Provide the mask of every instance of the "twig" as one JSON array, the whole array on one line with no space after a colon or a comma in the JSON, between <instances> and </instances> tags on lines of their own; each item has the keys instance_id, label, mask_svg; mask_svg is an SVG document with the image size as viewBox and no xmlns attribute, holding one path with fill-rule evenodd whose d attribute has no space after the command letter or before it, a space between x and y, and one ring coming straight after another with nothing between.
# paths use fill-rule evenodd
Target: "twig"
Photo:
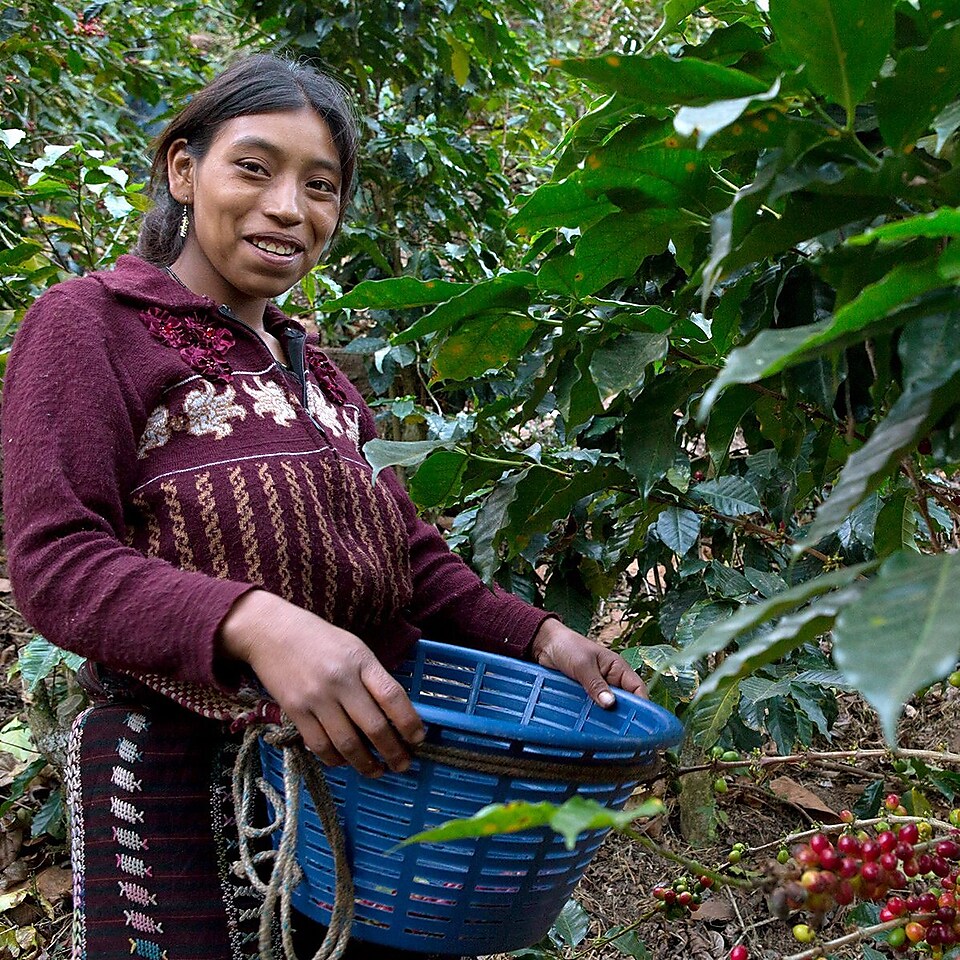
<instances>
[{"instance_id":1,"label":"twig","mask_svg":"<svg viewBox=\"0 0 960 960\"><path fill-rule=\"evenodd\" d=\"M952 825L936 818L924 817L887 815L889 816L857 820L851 823L829 824L822 824L815 828L795 833L771 842L744 850L744 856L758 853L768 849L784 847L796 842L808 839L818 833L827 835L844 832L853 827L861 828L867 826L873 826L880 823L926 823L951 832L955 829Z\"/></svg>"},{"instance_id":2,"label":"twig","mask_svg":"<svg viewBox=\"0 0 960 960\"><path fill-rule=\"evenodd\" d=\"M658 857L668 860L684 867L692 873L708 877L725 886L730 886L752 891L764 884L753 881L732 877L691 858L676 853L658 844L643 833L631 828L626 828L621 832L644 847L651 853Z\"/></svg>"},{"instance_id":3,"label":"twig","mask_svg":"<svg viewBox=\"0 0 960 960\"><path fill-rule=\"evenodd\" d=\"M943 553L943 548L929 512L928 503L911 461L907 456L901 460L901 468L912 484L917 495L918 506L926 524L929 536L929 543L934 553Z\"/></svg>"},{"instance_id":4,"label":"twig","mask_svg":"<svg viewBox=\"0 0 960 960\"><path fill-rule=\"evenodd\" d=\"M909 917L902 917L893 920L867 927L859 928L852 933L818 945L793 955L783 958L783 960L814 960L824 955L828 951L848 945L854 944L874 935L903 926L908 922Z\"/></svg>"},{"instance_id":5,"label":"twig","mask_svg":"<svg viewBox=\"0 0 960 960\"><path fill-rule=\"evenodd\" d=\"M676 771L677 776L707 770L740 769L748 767L765 767L793 763L831 761L848 759L855 760L870 758L912 758L931 761L945 765L960 766L960 754L947 752L912 749L852 749L844 751L813 751L783 756L772 756L756 758L746 758L740 761L723 761L717 760L694 766L681 768ZM844 770L848 768L841 765L838 769Z\"/></svg>"}]
</instances>

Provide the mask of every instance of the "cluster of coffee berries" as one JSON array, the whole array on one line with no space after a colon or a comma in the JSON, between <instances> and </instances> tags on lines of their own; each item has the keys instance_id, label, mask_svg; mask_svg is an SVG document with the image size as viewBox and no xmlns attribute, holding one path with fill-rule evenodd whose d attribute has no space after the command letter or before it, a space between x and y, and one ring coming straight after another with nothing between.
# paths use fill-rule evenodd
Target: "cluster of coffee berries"
<instances>
[{"instance_id":1,"label":"cluster of coffee berries","mask_svg":"<svg viewBox=\"0 0 960 960\"><path fill-rule=\"evenodd\" d=\"M699 909L706 891L714 886L713 877L705 876L694 877L682 876L673 881L672 886L658 886L652 889L652 895L655 901L655 910L663 914L666 919L671 920L686 919L692 913Z\"/></svg>"},{"instance_id":2,"label":"cluster of coffee berries","mask_svg":"<svg viewBox=\"0 0 960 960\"><path fill-rule=\"evenodd\" d=\"M950 947L960 942L960 916L956 894L957 872L953 870L949 876L942 879L939 893L932 890L919 895L895 896L889 898L880 913L881 923L906 917L908 922L890 932L888 939L888 944L900 953L915 945L922 950L929 947L933 955L937 955L942 947Z\"/></svg>"},{"instance_id":3,"label":"cluster of coffee berries","mask_svg":"<svg viewBox=\"0 0 960 960\"><path fill-rule=\"evenodd\" d=\"M943 947L960 943L960 918L956 890L960 868L960 842L952 837L933 839L928 822L891 824L880 822L873 833L849 830L833 842L823 833L814 834L807 843L792 848L792 870L770 898L773 911L784 918L794 910L804 909L810 921L793 927L794 937L802 943L812 942L827 910L861 899L881 904L880 922L903 920L902 925L891 932L888 943L897 950L908 950L913 944L937 958ZM884 803L888 812L898 817L907 814L896 794L889 795Z\"/></svg>"}]
</instances>

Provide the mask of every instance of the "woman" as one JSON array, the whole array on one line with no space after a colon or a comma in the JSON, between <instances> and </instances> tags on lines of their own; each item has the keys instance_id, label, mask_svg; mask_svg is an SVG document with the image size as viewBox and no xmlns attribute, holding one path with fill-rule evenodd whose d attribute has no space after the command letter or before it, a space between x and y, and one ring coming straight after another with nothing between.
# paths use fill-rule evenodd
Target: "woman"
<instances>
[{"instance_id":1,"label":"woman","mask_svg":"<svg viewBox=\"0 0 960 960\"><path fill-rule=\"evenodd\" d=\"M23 322L10 359L4 393L5 513L10 575L23 613L49 639L90 659L83 678L97 700L74 726L72 774L76 956L222 960L256 956L257 900L230 868L236 844L226 780L235 743L222 722L286 715L324 764L348 763L367 776L408 767L409 749L425 735L419 716L388 671L420 635L536 660L579 680L598 703L612 705L611 684L642 692L642 682L621 658L502 591L490 592L425 523L389 471L374 486L360 447L376 435L372 415L350 383L270 301L294 285L318 262L342 223L354 176L356 136L349 102L337 83L305 66L261 55L239 62L194 97L160 137L151 172L155 205L145 219L135 253L121 258L113 270L61 283L38 300ZM300 941L316 946L318 930L304 918Z\"/></svg>"}]
</instances>

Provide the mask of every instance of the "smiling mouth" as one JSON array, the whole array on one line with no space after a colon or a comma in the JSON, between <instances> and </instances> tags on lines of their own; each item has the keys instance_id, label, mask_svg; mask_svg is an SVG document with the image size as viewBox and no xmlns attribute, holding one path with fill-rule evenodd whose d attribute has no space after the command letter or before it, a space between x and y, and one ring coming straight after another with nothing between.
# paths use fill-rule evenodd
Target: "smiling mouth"
<instances>
[{"instance_id":1,"label":"smiling mouth","mask_svg":"<svg viewBox=\"0 0 960 960\"><path fill-rule=\"evenodd\" d=\"M249 242L262 251L276 255L287 256L292 256L300 252L302 248L297 244L259 238L250 238Z\"/></svg>"}]
</instances>

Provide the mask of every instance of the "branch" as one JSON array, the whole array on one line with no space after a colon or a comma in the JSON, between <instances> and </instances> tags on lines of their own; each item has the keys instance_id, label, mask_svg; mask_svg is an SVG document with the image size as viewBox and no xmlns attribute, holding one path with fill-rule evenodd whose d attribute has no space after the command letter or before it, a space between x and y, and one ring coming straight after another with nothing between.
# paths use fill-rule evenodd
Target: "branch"
<instances>
[{"instance_id":1,"label":"branch","mask_svg":"<svg viewBox=\"0 0 960 960\"><path fill-rule=\"evenodd\" d=\"M816 828L795 833L771 842L744 850L744 856L761 852L768 849L786 847L793 843L808 839L818 833L828 835L842 833L852 828L861 828L882 823L895 824L912 823L926 823L951 832L956 829L950 824L936 818L926 817L888 815L888 816L857 820L851 823L829 824L822 824Z\"/></svg>"},{"instance_id":2,"label":"branch","mask_svg":"<svg viewBox=\"0 0 960 960\"><path fill-rule=\"evenodd\" d=\"M903 917L871 926L859 928L852 933L818 945L793 955L783 958L783 960L816 960L824 955L828 951L859 942L874 935L903 926L908 922L909 917Z\"/></svg>"},{"instance_id":3,"label":"branch","mask_svg":"<svg viewBox=\"0 0 960 960\"><path fill-rule=\"evenodd\" d=\"M676 853L658 844L646 835L635 829L629 827L619 831L624 835L637 842L655 856L668 860L686 868L689 872L704 876L708 876L721 885L737 887L744 890L752 891L762 887L766 884L766 880L761 882L745 879L739 879L720 872L700 862Z\"/></svg>"}]
</instances>

